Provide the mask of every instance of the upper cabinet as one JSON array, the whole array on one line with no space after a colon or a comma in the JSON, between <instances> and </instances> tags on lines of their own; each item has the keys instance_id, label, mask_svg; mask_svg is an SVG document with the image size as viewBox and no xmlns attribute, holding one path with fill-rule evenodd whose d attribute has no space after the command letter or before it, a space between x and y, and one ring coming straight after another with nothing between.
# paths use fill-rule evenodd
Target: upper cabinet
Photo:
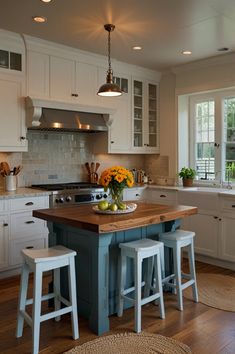
<instances>
[{"instance_id":1,"label":"upper cabinet","mask_svg":"<svg viewBox=\"0 0 235 354\"><path fill-rule=\"evenodd\" d=\"M152 153L159 153L159 131L158 108L158 84L143 80L133 79L133 86L132 95L133 93L132 108L132 149L137 152Z\"/></svg>"},{"instance_id":2,"label":"upper cabinet","mask_svg":"<svg viewBox=\"0 0 235 354\"><path fill-rule=\"evenodd\" d=\"M15 151L27 151L27 146L25 120L24 101L23 97L25 96L25 49L23 40L19 35L9 32L0 30L0 108L0 122L1 126L0 133L0 151L14 152Z\"/></svg>"},{"instance_id":3,"label":"upper cabinet","mask_svg":"<svg viewBox=\"0 0 235 354\"><path fill-rule=\"evenodd\" d=\"M98 86L97 79L97 66L79 61L62 57L41 53L34 51L28 51L28 95L39 98L53 99L59 101L71 102L90 105L96 105L97 103L96 91Z\"/></svg>"}]
</instances>

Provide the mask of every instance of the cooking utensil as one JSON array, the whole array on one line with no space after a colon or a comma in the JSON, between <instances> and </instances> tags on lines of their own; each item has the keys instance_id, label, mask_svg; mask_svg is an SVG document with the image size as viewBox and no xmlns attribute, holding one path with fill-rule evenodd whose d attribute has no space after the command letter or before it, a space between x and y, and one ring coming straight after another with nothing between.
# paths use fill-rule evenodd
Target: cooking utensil
<instances>
[{"instance_id":1,"label":"cooking utensil","mask_svg":"<svg viewBox=\"0 0 235 354\"><path fill-rule=\"evenodd\" d=\"M5 174L6 175L10 175L10 167L8 163L6 162L1 162L0 167L1 165L1 170L3 170Z\"/></svg>"},{"instance_id":2,"label":"cooking utensil","mask_svg":"<svg viewBox=\"0 0 235 354\"><path fill-rule=\"evenodd\" d=\"M91 172L89 163L87 162L86 161L85 166L86 168L89 175L90 175Z\"/></svg>"},{"instance_id":3,"label":"cooking utensil","mask_svg":"<svg viewBox=\"0 0 235 354\"><path fill-rule=\"evenodd\" d=\"M97 172L98 168L100 167L100 163L96 162L95 168L95 172Z\"/></svg>"},{"instance_id":4,"label":"cooking utensil","mask_svg":"<svg viewBox=\"0 0 235 354\"><path fill-rule=\"evenodd\" d=\"M95 171L95 163L93 162L91 162L91 173L94 173Z\"/></svg>"},{"instance_id":5,"label":"cooking utensil","mask_svg":"<svg viewBox=\"0 0 235 354\"><path fill-rule=\"evenodd\" d=\"M22 166L20 165L16 166L18 167L14 167L13 172L14 175L18 175L21 170L22 170Z\"/></svg>"}]
</instances>

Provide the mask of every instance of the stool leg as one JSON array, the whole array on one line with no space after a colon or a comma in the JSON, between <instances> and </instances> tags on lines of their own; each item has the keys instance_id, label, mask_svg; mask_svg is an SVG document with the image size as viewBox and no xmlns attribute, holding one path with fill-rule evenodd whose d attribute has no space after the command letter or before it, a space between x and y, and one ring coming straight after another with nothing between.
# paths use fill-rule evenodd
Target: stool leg
<instances>
[{"instance_id":1,"label":"stool leg","mask_svg":"<svg viewBox=\"0 0 235 354\"><path fill-rule=\"evenodd\" d=\"M193 298L195 302L198 302L198 294L196 278L195 266L194 251L193 239L192 238L192 242L189 246L188 253L189 259L189 263L190 273L191 279L194 279L194 283L192 284L193 294Z\"/></svg>"},{"instance_id":2,"label":"stool leg","mask_svg":"<svg viewBox=\"0 0 235 354\"><path fill-rule=\"evenodd\" d=\"M161 273L162 269L161 268L161 261L160 259L161 255L159 254L157 254L154 258L155 276L157 277L156 282L156 293L159 293L160 297L159 296L159 301L160 317L163 319L165 319L165 313L163 295L162 280Z\"/></svg>"},{"instance_id":3,"label":"stool leg","mask_svg":"<svg viewBox=\"0 0 235 354\"><path fill-rule=\"evenodd\" d=\"M61 307L61 303L59 299L60 293L60 268L56 268L58 269L54 269L53 274L54 272L53 283L53 288L55 296L54 301L54 307L55 311L59 310ZM60 321L61 317L62 316L57 316L56 318L55 316L55 321Z\"/></svg>"},{"instance_id":4,"label":"stool leg","mask_svg":"<svg viewBox=\"0 0 235 354\"><path fill-rule=\"evenodd\" d=\"M134 259L135 279L135 330L137 333L141 332L141 288L142 268L142 258L137 254Z\"/></svg>"},{"instance_id":5,"label":"stool leg","mask_svg":"<svg viewBox=\"0 0 235 354\"><path fill-rule=\"evenodd\" d=\"M118 261L119 263L118 269L119 275L118 274L119 282L118 296L117 311L117 315L118 317L122 317L123 313L124 300L123 297L124 288L126 283L126 261L126 256L124 255L122 250Z\"/></svg>"},{"instance_id":6,"label":"stool leg","mask_svg":"<svg viewBox=\"0 0 235 354\"><path fill-rule=\"evenodd\" d=\"M77 307L76 288L75 266L75 264L74 257L70 257L69 270L68 268L69 276L69 291L70 299L72 306L72 310L71 317L72 323L73 339L75 339L75 340L79 338L78 321Z\"/></svg>"},{"instance_id":7,"label":"stool leg","mask_svg":"<svg viewBox=\"0 0 235 354\"><path fill-rule=\"evenodd\" d=\"M39 350L39 340L40 334L41 310L41 306L42 286L42 271L40 265L36 265L36 268L34 272L34 285L33 306L32 322L33 340L33 346L32 353L34 354L38 354Z\"/></svg>"},{"instance_id":8,"label":"stool leg","mask_svg":"<svg viewBox=\"0 0 235 354\"><path fill-rule=\"evenodd\" d=\"M152 283L153 282L154 282L153 278L154 274L153 270L154 264L153 257L149 257L147 260L146 270L144 276L145 280L144 278L145 283L144 290L144 297L146 297L150 296L150 291Z\"/></svg>"},{"instance_id":9,"label":"stool leg","mask_svg":"<svg viewBox=\"0 0 235 354\"><path fill-rule=\"evenodd\" d=\"M183 311L183 300L182 295L181 276L181 249L177 243L173 249L174 266L174 270L176 282L176 286L178 303L178 309L181 311Z\"/></svg>"},{"instance_id":10,"label":"stool leg","mask_svg":"<svg viewBox=\"0 0 235 354\"><path fill-rule=\"evenodd\" d=\"M22 271L20 285L20 292L18 308L17 324L16 335L17 338L22 336L23 332L24 317L22 316L21 311L25 311L27 294L28 285L29 269L28 265L25 262L22 267Z\"/></svg>"}]
</instances>

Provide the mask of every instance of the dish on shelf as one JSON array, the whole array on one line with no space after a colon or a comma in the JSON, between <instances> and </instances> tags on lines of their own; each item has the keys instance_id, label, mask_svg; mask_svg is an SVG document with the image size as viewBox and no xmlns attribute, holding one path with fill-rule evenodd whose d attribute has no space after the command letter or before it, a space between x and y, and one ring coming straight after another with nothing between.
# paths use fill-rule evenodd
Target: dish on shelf
<instances>
[{"instance_id":1,"label":"dish on shelf","mask_svg":"<svg viewBox=\"0 0 235 354\"><path fill-rule=\"evenodd\" d=\"M98 205L93 206L92 208L95 213L102 214L112 214L110 215L119 214L125 214L130 213L135 211L137 207L137 204L133 203L129 203L124 211L119 209L115 211L108 210L104 210L104 211L99 209L98 206Z\"/></svg>"}]
</instances>

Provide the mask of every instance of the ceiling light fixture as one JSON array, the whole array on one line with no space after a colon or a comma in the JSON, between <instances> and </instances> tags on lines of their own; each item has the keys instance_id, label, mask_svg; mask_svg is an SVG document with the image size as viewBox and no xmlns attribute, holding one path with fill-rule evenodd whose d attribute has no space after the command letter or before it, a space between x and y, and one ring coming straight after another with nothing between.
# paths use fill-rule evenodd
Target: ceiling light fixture
<instances>
[{"instance_id":1,"label":"ceiling light fixture","mask_svg":"<svg viewBox=\"0 0 235 354\"><path fill-rule=\"evenodd\" d=\"M184 55L190 55L193 53L189 50L183 50L181 53Z\"/></svg>"},{"instance_id":2,"label":"ceiling light fixture","mask_svg":"<svg viewBox=\"0 0 235 354\"><path fill-rule=\"evenodd\" d=\"M119 86L113 82L113 72L111 67L111 63L110 52L111 47L110 32L114 31L115 25L111 24L105 24L104 27L107 32L108 30L108 68L106 78L106 83L102 85L99 89L97 93L97 95L101 96L110 97L118 96L122 95L122 92Z\"/></svg>"},{"instance_id":3,"label":"ceiling light fixture","mask_svg":"<svg viewBox=\"0 0 235 354\"><path fill-rule=\"evenodd\" d=\"M51 2L53 0L41 0L42 2L47 3Z\"/></svg>"},{"instance_id":4,"label":"ceiling light fixture","mask_svg":"<svg viewBox=\"0 0 235 354\"><path fill-rule=\"evenodd\" d=\"M47 20L47 18L42 16L35 16L33 17L33 21L34 21L38 23L45 23Z\"/></svg>"},{"instance_id":5,"label":"ceiling light fixture","mask_svg":"<svg viewBox=\"0 0 235 354\"><path fill-rule=\"evenodd\" d=\"M142 50L142 47L140 46L133 46L132 49L138 51L138 50Z\"/></svg>"}]
</instances>

